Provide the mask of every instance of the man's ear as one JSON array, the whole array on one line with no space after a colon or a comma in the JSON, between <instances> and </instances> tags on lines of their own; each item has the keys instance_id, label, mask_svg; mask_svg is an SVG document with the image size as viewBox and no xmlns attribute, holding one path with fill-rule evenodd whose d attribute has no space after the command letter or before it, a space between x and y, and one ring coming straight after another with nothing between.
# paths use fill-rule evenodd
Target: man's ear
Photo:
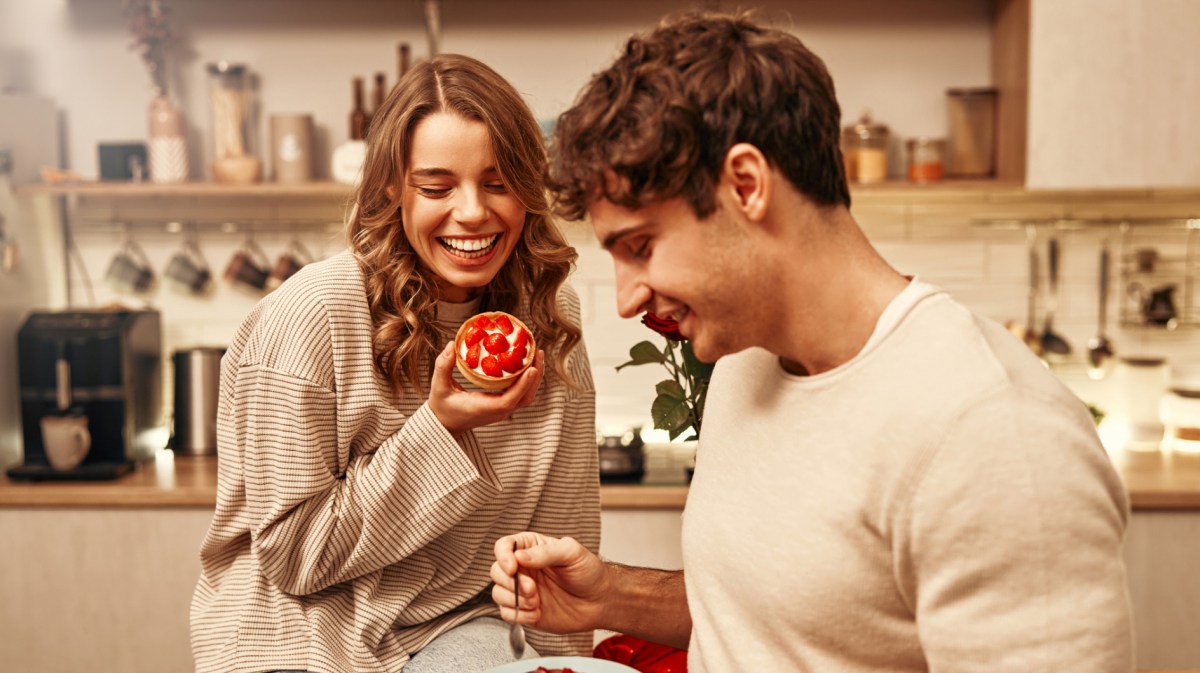
<instances>
[{"instance_id":1,"label":"man's ear","mask_svg":"<svg viewBox=\"0 0 1200 673\"><path fill-rule=\"evenodd\" d=\"M721 179L728 184L735 205L750 221L761 221L766 215L771 196L772 184L772 176L769 163L758 148L748 143L736 143L729 149L723 162Z\"/></svg>"}]
</instances>

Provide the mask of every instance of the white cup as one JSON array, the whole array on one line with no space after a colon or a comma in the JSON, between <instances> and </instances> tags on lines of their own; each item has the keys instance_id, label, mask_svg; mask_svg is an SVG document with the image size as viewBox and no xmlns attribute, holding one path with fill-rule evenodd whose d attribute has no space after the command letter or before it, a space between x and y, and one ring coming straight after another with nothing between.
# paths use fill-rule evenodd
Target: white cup
<instances>
[{"instance_id":1,"label":"white cup","mask_svg":"<svg viewBox=\"0 0 1200 673\"><path fill-rule=\"evenodd\" d=\"M90 449L91 441L87 416L45 416L40 420L44 450L52 467L58 470L69 470L78 466L84 459Z\"/></svg>"}]
</instances>

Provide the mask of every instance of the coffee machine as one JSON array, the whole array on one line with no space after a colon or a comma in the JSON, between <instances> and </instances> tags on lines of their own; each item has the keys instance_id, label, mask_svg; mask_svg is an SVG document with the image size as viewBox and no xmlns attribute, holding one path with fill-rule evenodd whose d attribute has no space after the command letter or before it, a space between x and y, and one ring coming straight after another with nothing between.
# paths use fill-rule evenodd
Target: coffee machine
<instances>
[{"instance_id":1,"label":"coffee machine","mask_svg":"<svg viewBox=\"0 0 1200 673\"><path fill-rule=\"evenodd\" d=\"M117 478L134 468L137 462L150 457L161 442L162 415L160 314L154 310L72 311L32 312L18 331L20 413L24 448L23 463L8 470L9 477L16 480L77 480ZM85 417L89 446L81 462L67 470L51 466L43 434L44 418Z\"/></svg>"}]
</instances>

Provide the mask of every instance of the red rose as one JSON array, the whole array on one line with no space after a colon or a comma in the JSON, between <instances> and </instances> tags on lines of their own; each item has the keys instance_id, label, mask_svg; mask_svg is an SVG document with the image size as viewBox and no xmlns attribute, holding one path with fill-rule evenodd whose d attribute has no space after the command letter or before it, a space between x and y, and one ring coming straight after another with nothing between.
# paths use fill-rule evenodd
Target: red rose
<instances>
[{"instance_id":1,"label":"red rose","mask_svg":"<svg viewBox=\"0 0 1200 673\"><path fill-rule=\"evenodd\" d=\"M646 312L642 318L642 323L651 329L674 341L684 341L685 339L679 330L679 325L675 320L668 318L661 318L650 312Z\"/></svg>"}]
</instances>

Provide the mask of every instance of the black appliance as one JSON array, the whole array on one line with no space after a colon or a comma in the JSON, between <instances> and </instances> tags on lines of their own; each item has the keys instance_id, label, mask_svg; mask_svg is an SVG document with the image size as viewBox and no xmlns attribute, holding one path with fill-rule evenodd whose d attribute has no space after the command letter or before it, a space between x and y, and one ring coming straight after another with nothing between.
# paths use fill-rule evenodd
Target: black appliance
<instances>
[{"instance_id":1,"label":"black appliance","mask_svg":"<svg viewBox=\"0 0 1200 673\"><path fill-rule=\"evenodd\" d=\"M24 463L8 470L9 477L15 480L77 480L112 479L131 471L139 459L148 458L161 440L153 431L162 426L162 363L160 314L152 310L114 311L31 312L17 333L20 411L24 449ZM44 416L68 414L86 416L92 445L83 461L73 469L59 470L50 466L43 443L41 421Z\"/></svg>"},{"instance_id":2,"label":"black appliance","mask_svg":"<svg viewBox=\"0 0 1200 673\"><path fill-rule=\"evenodd\" d=\"M598 456L600 479L601 483L636 483L641 481L645 474L644 463L644 443L641 437L641 426L626 429L622 434L598 434Z\"/></svg>"}]
</instances>

